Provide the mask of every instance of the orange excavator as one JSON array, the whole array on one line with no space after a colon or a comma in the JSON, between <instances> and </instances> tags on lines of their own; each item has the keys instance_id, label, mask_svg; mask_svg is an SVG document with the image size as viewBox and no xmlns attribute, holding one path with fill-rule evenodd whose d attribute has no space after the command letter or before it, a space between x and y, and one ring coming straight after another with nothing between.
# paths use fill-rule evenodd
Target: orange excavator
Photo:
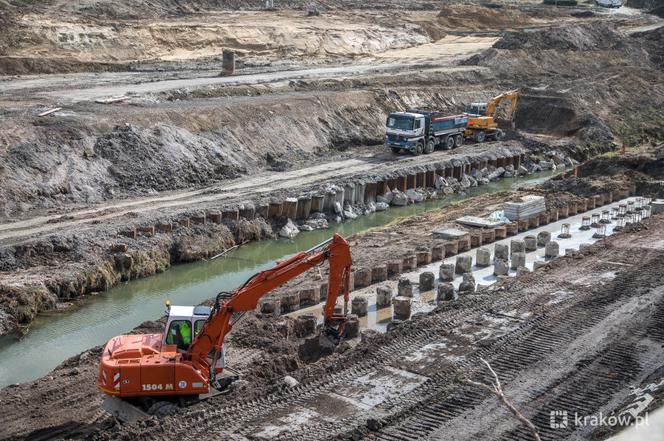
<instances>
[{"instance_id":1,"label":"orange excavator","mask_svg":"<svg viewBox=\"0 0 664 441\"><path fill-rule=\"evenodd\" d=\"M97 382L98 388L108 396L102 407L121 420L130 421L150 415L166 415L174 412L178 406L184 406L218 394L237 376L224 376L224 340L234 325L246 312L255 310L260 299L271 291L302 273L329 260L328 295L324 309L324 322L321 336L336 344L342 338L348 312L349 284L352 263L348 241L336 233L332 238L310 249L278 262L273 268L257 273L234 292L218 294L212 307L194 307L170 306L166 331L162 334L123 335L112 338L103 349ZM344 299L344 312L335 314L335 306L339 295Z\"/></svg>"},{"instance_id":2,"label":"orange excavator","mask_svg":"<svg viewBox=\"0 0 664 441\"><path fill-rule=\"evenodd\" d=\"M487 103L473 103L469 105L465 112L468 117L468 124L464 133L464 136L473 140L476 142L481 143L488 139L498 141L504 139L505 133L500 129L496 120L496 116L498 108L502 103L506 102L510 103L507 113L508 119L513 120L515 115L520 95L520 91L517 89L500 94L494 97Z\"/></svg>"}]
</instances>

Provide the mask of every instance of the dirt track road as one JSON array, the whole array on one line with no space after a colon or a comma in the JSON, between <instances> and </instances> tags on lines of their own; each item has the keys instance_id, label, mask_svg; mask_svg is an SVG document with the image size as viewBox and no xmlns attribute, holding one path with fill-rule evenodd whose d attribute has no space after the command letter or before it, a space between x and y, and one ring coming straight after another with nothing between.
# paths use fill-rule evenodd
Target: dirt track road
<instances>
[{"instance_id":1,"label":"dirt track road","mask_svg":"<svg viewBox=\"0 0 664 441\"><path fill-rule=\"evenodd\" d=\"M27 237L34 238L38 236L64 230L94 228L99 222L118 218L129 213L146 213L151 211L195 207L214 202L230 203L263 196L282 190L302 188L331 181L338 182L346 178L362 175L377 175L386 174L402 168L421 165L471 155L478 155L493 150L500 149L501 143L488 143L481 145L470 144L452 152L440 151L417 157L406 155L395 156L386 152L385 146L377 146L375 154L365 154L356 158L324 163L285 172L264 171L251 177L245 177L195 190L162 193L156 196L118 201L100 204L92 208L73 211L64 209L52 214L33 217L22 221L0 224L0 243L7 244Z\"/></svg>"}]
</instances>

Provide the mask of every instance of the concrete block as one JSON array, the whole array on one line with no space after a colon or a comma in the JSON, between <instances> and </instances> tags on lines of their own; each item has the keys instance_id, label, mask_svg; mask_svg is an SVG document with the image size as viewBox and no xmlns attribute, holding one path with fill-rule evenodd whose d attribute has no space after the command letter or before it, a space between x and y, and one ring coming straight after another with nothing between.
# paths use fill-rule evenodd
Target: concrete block
<instances>
[{"instance_id":1,"label":"concrete block","mask_svg":"<svg viewBox=\"0 0 664 441\"><path fill-rule=\"evenodd\" d=\"M432 272L427 271L420 274L419 279L419 288L421 292L433 290L434 286L435 276Z\"/></svg>"},{"instance_id":2,"label":"concrete block","mask_svg":"<svg viewBox=\"0 0 664 441\"><path fill-rule=\"evenodd\" d=\"M507 236L512 236L518 234L519 228L518 222L513 222L505 225Z\"/></svg>"},{"instance_id":3,"label":"concrete block","mask_svg":"<svg viewBox=\"0 0 664 441\"><path fill-rule=\"evenodd\" d=\"M496 241L496 232L493 228L489 230L483 230L482 233L482 243L484 244L491 243Z\"/></svg>"},{"instance_id":4,"label":"concrete block","mask_svg":"<svg viewBox=\"0 0 664 441\"><path fill-rule=\"evenodd\" d=\"M344 326L344 339L350 339L357 338L360 334L360 326L358 316L353 314L350 314Z\"/></svg>"},{"instance_id":5,"label":"concrete block","mask_svg":"<svg viewBox=\"0 0 664 441\"><path fill-rule=\"evenodd\" d=\"M501 240L506 238L507 236L507 227L505 226L499 226L501 227L496 227L494 230L494 234L495 240Z\"/></svg>"},{"instance_id":6,"label":"concrete block","mask_svg":"<svg viewBox=\"0 0 664 441\"><path fill-rule=\"evenodd\" d=\"M456 274L462 274L466 273L471 272L472 268L472 257L465 255L456 256L455 271Z\"/></svg>"},{"instance_id":7,"label":"concrete block","mask_svg":"<svg viewBox=\"0 0 664 441\"><path fill-rule=\"evenodd\" d=\"M380 265L373 267L371 271L371 282L374 283L378 283L387 280L388 276L388 274L387 265Z\"/></svg>"},{"instance_id":8,"label":"concrete block","mask_svg":"<svg viewBox=\"0 0 664 441\"><path fill-rule=\"evenodd\" d=\"M516 269L518 268L526 265L526 254L523 252L515 252L517 253L512 253L511 260L511 269Z\"/></svg>"},{"instance_id":9,"label":"concrete block","mask_svg":"<svg viewBox=\"0 0 664 441\"><path fill-rule=\"evenodd\" d=\"M321 301L325 301L327 299L328 293L328 283L326 282L322 283L321 282L319 289L319 293Z\"/></svg>"},{"instance_id":10,"label":"concrete block","mask_svg":"<svg viewBox=\"0 0 664 441\"><path fill-rule=\"evenodd\" d=\"M438 245L434 245L431 249L431 257L432 261L439 261L444 259L445 255L445 248L444 244L436 244Z\"/></svg>"},{"instance_id":11,"label":"concrete block","mask_svg":"<svg viewBox=\"0 0 664 441\"><path fill-rule=\"evenodd\" d=\"M403 271L403 261L399 260L400 261L392 261L387 263L387 269L388 277L392 277L401 274Z\"/></svg>"},{"instance_id":12,"label":"concrete block","mask_svg":"<svg viewBox=\"0 0 664 441\"><path fill-rule=\"evenodd\" d=\"M427 265L431 263L432 259L431 251L429 250L423 251L425 250L420 250L422 251L417 251L416 255L417 257L417 266L422 266Z\"/></svg>"},{"instance_id":13,"label":"concrete block","mask_svg":"<svg viewBox=\"0 0 664 441\"><path fill-rule=\"evenodd\" d=\"M351 302L351 312L359 317L363 317L367 315L368 311L368 302L367 298L363 297L354 297Z\"/></svg>"},{"instance_id":14,"label":"concrete block","mask_svg":"<svg viewBox=\"0 0 664 441\"><path fill-rule=\"evenodd\" d=\"M457 241L449 241L444 244L445 250L445 256L452 256L458 254L459 250L459 245Z\"/></svg>"},{"instance_id":15,"label":"concrete block","mask_svg":"<svg viewBox=\"0 0 664 441\"><path fill-rule=\"evenodd\" d=\"M457 295L453 283L440 283L437 288L437 301L451 301L456 299Z\"/></svg>"},{"instance_id":16,"label":"concrete block","mask_svg":"<svg viewBox=\"0 0 664 441\"><path fill-rule=\"evenodd\" d=\"M494 275L497 276L504 276L508 275L509 271L509 267L507 261L508 260L496 259L494 262Z\"/></svg>"},{"instance_id":17,"label":"concrete block","mask_svg":"<svg viewBox=\"0 0 664 441\"><path fill-rule=\"evenodd\" d=\"M281 311L281 303L280 298L272 297L267 297L260 300L259 305L259 310L261 314L276 316L280 315Z\"/></svg>"},{"instance_id":18,"label":"concrete block","mask_svg":"<svg viewBox=\"0 0 664 441\"><path fill-rule=\"evenodd\" d=\"M551 233L547 231L542 231L538 233L537 238L537 245L541 247L546 246L546 244L550 242L551 240Z\"/></svg>"},{"instance_id":19,"label":"concrete block","mask_svg":"<svg viewBox=\"0 0 664 441\"><path fill-rule=\"evenodd\" d=\"M532 235L529 235L524 237L525 251L528 252L536 251L537 247L537 237Z\"/></svg>"},{"instance_id":20,"label":"concrete block","mask_svg":"<svg viewBox=\"0 0 664 441\"><path fill-rule=\"evenodd\" d=\"M530 272L530 271L527 267L523 266L519 267L518 267L516 271L516 276L519 277L525 274L531 273Z\"/></svg>"},{"instance_id":21,"label":"concrete block","mask_svg":"<svg viewBox=\"0 0 664 441\"><path fill-rule=\"evenodd\" d=\"M193 224L201 224L201 225L206 223L206 214L204 213L199 213L195 214L190 217L192 225Z\"/></svg>"},{"instance_id":22,"label":"concrete block","mask_svg":"<svg viewBox=\"0 0 664 441\"><path fill-rule=\"evenodd\" d=\"M558 218L561 219L567 218L569 215L569 211L568 205L564 205L564 206L558 208Z\"/></svg>"},{"instance_id":23,"label":"concrete block","mask_svg":"<svg viewBox=\"0 0 664 441\"><path fill-rule=\"evenodd\" d=\"M402 267L404 271L414 270L417 266L417 256L413 254L404 257L403 260Z\"/></svg>"},{"instance_id":24,"label":"concrete block","mask_svg":"<svg viewBox=\"0 0 664 441\"><path fill-rule=\"evenodd\" d=\"M457 244L457 252L463 252L467 251L471 249L471 239L470 234L466 236L458 239ZM447 251L447 247L446 245L446 249ZM447 254L445 255L449 255L451 254Z\"/></svg>"},{"instance_id":25,"label":"concrete block","mask_svg":"<svg viewBox=\"0 0 664 441\"><path fill-rule=\"evenodd\" d=\"M287 313L292 312L300 308L300 300L299 291L292 291L286 293L281 296L281 313Z\"/></svg>"},{"instance_id":26,"label":"concrete block","mask_svg":"<svg viewBox=\"0 0 664 441\"><path fill-rule=\"evenodd\" d=\"M559 255L559 245L556 241L552 241L548 243L547 242L545 249L545 257L547 258L551 258L558 257Z\"/></svg>"},{"instance_id":27,"label":"concrete block","mask_svg":"<svg viewBox=\"0 0 664 441\"><path fill-rule=\"evenodd\" d=\"M239 219L239 210L236 208L224 208L222 212L222 219L225 221L238 221Z\"/></svg>"},{"instance_id":28,"label":"concrete block","mask_svg":"<svg viewBox=\"0 0 664 441\"><path fill-rule=\"evenodd\" d=\"M510 243L510 255L512 255L515 253L521 253L525 252L526 249L524 240L518 239L512 239Z\"/></svg>"},{"instance_id":29,"label":"concrete block","mask_svg":"<svg viewBox=\"0 0 664 441\"><path fill-rule=\"evenodd\" d=\"M165 222L163 223L159 223L155 224L155 232L158 233L168 233L172 232L173 228L173 224L169 222Z\"/></svg>"},{"instance_id":30,"label":"concrete block","mask_svg":"<svg viewBox=\"0 0 664 441\"><path fill-rule=\"evenodd\" d=\"M282 202L278 201L269 202L267 215L268 219L274 219L279 217L282 216Z\"/></svg>"},{"instance_id":31,"label":"concrete block","mask_svg":"<svg viewBox=\"0 0 664 441\"><path fill-rule=\"evenodd\" d=\"M465 273L462 277L462 281L460 285L458 290L460 294L463 293L471 293L475 292L476 282L475 284L475 279L472 273Z\"/></svg>"},{"instance_id":32,"label":"concrete block","mask_svg":"<svg viewBox=\"0 0 664 441\"><path fill-rule=\"evenodd\" d=\"M354 285L356 289L357 289L369 286L371 283L371 269L362 268L354 271Z\"/></svg>"},{"instance_id":33,"label":"concrete block","mask_svg":"<svg viewBox=\"0 0 664 441\"><path fill-rule=\"evenodd\" d=\"M301 289L299 293L300 297L300 307L305 307L314 305L319 303L321 299L320 298L320 288L316 286L312 286Z\"/></svg>"},{"instance_id":34,"label":"concrete block","mask_svg":"<svg viewBox=\"0 0 664 441\"><path fill-rule=\"evenodd\" d=\"M479 248L476 252L476 265L479 267L487 267L491 265L491 253L489 249L487 248Z\"/></svg>"},{"instance_id":35,"label":"concrete block","mask_svg":"<svg viewBox=\"0 0 664 441\"><path fill-rule=\"evenodd\" d=\"M155 232L155 226L153 225L147 225L149 226L145 226L137 227L136 230L140 235L149 236L147 237L154 236Z\"/></svg>"},{"instance_id":36,"label":"concrete block","mask_svg":"<svg viewBox=\"0 0 664 441\"><path fill-rule=\"evenodd\" d=\"M376 289L376 304L377 308L383 308L388 307L392 304L393 292L392 288L388 286L378 286Z\"/></svg>"},{"instance_id":37,"label":"concrete block","mask_svg":"<svg viewBox=\"0 0 664 441\"><path fill-rule=\"evenodd\" d=\"M400 278L398 282L397 293L398 296L405 297L413 297L413 287L409 279L405 278Z\"/></svg>"},{"instance_id":38,"label":"concrete block","mask_svg":"<svg viewBox=\"0 0 664 441\"><path fill-rule=\"evenodd\" d=\"M474 248L478 247L482 245L482 233L471 233L470 236L471 243L471 247Z\"/></svg>"},{"instance_id":39,"label":"concrete block","mask_svg":"<svg viewBox=\"0 0 664 441\"><path fill-rule=\"evenodd\" d=\"M412 299L408 297L397 296L393 300L393 314L394 318L401 320L405 320L410 318L411 312Z\"/></svg>"},{"instance_id":40,"label":"concrete block","mask_svg":"<svg viewBox=\"0 0 664 441\"><path fill-rule=\"evenodd\" d=\"M235 51L228 49L223 49L222 54L222 71L223 75L233 75L235 72Z\"/></svg>"},{"instance_id":41,"label":"concrete block","mask_svg":"<svg viewBox=\"0 0 664 441\"><path fill-rule=\"evenodd\" d=\"M207 218L210 222L211 223L216 224L220 224L221 223L222 215L220 211L216 210L212 210L207 212Z\"/></svg>"},{"instance_id":42,"label":"concrete block","mask_svg":"<svg viewBox=\"0 0 664 441\"><path fill-rule=\"evenodd\" d=\"M509 251L509 247L507 244L499 243L494 246L495 259L501 259L506 261L509 260L510 253Z\"/></svg>"},{"instance_id":43,"label":"concrete block","mask_svg":"<svg viewBox=\"0 0 664 441\"><path fill-rule=\"evenodd\" d=\"M455 265L453 264L446 264L444 263L440 265L439 270L439 276L440 280L445 282L449 282L453 281L455 272Z\"/></svg>"}]
</instances>

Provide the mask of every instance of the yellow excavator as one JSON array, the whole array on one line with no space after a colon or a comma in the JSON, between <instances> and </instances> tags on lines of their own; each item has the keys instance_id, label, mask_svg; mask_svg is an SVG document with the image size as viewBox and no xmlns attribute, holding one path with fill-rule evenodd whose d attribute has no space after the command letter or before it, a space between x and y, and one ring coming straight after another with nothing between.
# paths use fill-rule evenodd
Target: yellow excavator
<instances>
[{"instance_id":1,"label":"yellow excavator","mask_svg":"<svg viewBox=\"0 0 664 441\"><path fill-rule=\"evenodd\" d=\"M503 93L493 98L487 103L472 103L467 107L468 123L463 136L476 142L481 143L488 139L499 141L503 139L505 135L504 131L499 128L495 118L498 107L504 102L510 101L510 105L508 111L507 119L512 120L515 114L520 93L518 89Z\"/></svg>"}]
</instances>

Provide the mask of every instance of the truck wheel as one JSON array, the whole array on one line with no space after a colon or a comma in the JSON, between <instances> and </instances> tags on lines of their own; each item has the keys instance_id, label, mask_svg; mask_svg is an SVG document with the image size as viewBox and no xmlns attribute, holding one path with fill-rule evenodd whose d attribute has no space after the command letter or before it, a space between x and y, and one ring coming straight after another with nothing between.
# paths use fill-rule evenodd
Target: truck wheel
<instances>
[{"instance_id":1,"label":"truck wheel","mask_svg":"<svg viewBox=\"0 0 664 441\"><path fill-rule=\"evenodd\" d=\"M455 148L461 147L463 144L463 136L461 135L456 135L454 139Z\"/></svg>"},{"instance_id":2,"label":"truck wheel","mask_svg":"<svg viewBox=\"0 0 664 441\"><path fill-rule=\"evenodd\" d=\"M392 147L391 150L393 154L398 155L400 153L401 149L399 148Z\"/></svg>"},{"instance_id":3,"label":"truck wheel","mask_svg":"<svg viewBox=\"0 0 664 441\"><path fill-rule=\"evenodd\" d=\"M453 149L455 145L455 142L454 137L450 136L448 137L447 137L445 142L446 146L446 149L449 150Z\"/></svg>"},{"instance_id":4,"label":"truck wheel","mask_svg":"<svg viewBox=\"0 0 664 441\"><path fill-rule=\"evenodd\" d=\"M479 143L483 143L485 141L486 135L484 131L479 130L474 133L474 138L475 142Z\"/></svg>"},{"instance_id":5,"label":"truck wheel","mask_svg":"<svg viewBox=\"0 0 664 441\"><path fill-rule=\"evenodd\" d=\"M416 148L414 153L416 156L422 154L424 150L424 145L422 141L420 141L416 144Z\"/></svg>"},{"instance_id":6,"label":"truck wheel","mask_svg":"<svg viewBox=\"0 0 664 441\"><path fill-rule=\"evenodd\" d=\"M505 134L501 129L497 129L495 133L494 138L496 141L500 141L504 139L505 138Z\"/></svg>"},{"instance_id":7,"label":"truck wheel","mask_svg":"<svg viewBox=\"0 0 664 441\"><path fill-rule=\"evenodd\" d=\"M433 153L435 149L435 144L433 140L434 139L432 139L427 142L427 146L425 152L427 154Z\"/></svg>"}]
</instances>

